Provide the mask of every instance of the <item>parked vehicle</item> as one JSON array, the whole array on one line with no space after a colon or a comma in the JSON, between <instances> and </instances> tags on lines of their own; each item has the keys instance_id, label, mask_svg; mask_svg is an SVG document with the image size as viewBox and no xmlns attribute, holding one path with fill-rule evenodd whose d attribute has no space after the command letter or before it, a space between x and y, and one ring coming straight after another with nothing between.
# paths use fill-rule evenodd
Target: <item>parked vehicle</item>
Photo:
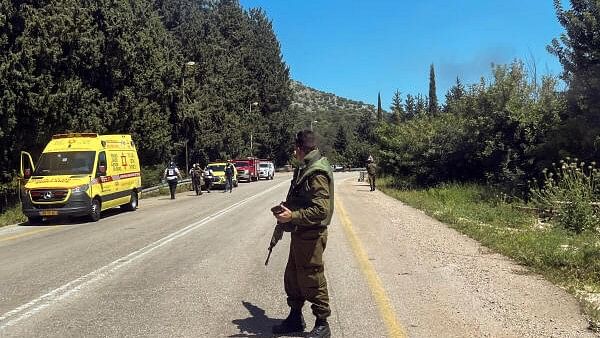
<instances>
[{"instance_id":1,"label":"parked vehicle","mask_svg":"<svg viewBox=\"0 0 600 338\"><path fill-rule=\"evenodd\" d=\"M260 160L259 167L259 174L258 178L264 178L268 180L272 180L274 178L275 168L274 164L272 161L268 160Z\"/></svg>"},{"instance_id":2,"label":"parked vehicle","mask_svg":"<svg viewBox=\"0 0 600 338\"><path fill-rule=\"evenodd\" d=\"M243 180L249 182L253 181L257 181L259 177L259 162L260 162L257 158L249 157L245 159L239 159L233 160L234 166L236 167L238 174L239 181Z\"/></svg>"},{"instance_id":3,"label":"parked vehicle","mask_svg":"<svg viewBox=\"0 0 600 338\"><path fill-rule=\"evenodd\" d=\"M93 222L101 219L101 211L118 206L125 210L133 211L137 209L141 190L141 181L140 164L135 146L130 135L100 135L93 133L55 134L43 151L35 167L30 153L21 152L20 174L25 184L22 190L22 211L32 224L38 222L45 217L64 216L89 216Z\"/></svg>"},{"instance_id":4,"label":"parked vehicle","mask_svg":"<svg viewBox=\"0 0 600 338\"><path fill-rule=\"evenodd\" d=\"M344 169L345 168L341 165L337 164L332 164L334 165L331 165L333 171L343 171Z\"/></svg>"},{"instance_id":5,"label":"parked vehicle","mask_svg":"<svg viewBox=\"0 0 600 338\"><path fill-rule=\"evenodd\" d=\"M213 175L212 182L213 182L212 187L225 187L226 180L225 177L225 170L226 162L215 162L207 164L207 169L211 169L213 171ZM238 187L238 174L237 170L234 165L233 187Z\"/></svg>"}]
</instances>

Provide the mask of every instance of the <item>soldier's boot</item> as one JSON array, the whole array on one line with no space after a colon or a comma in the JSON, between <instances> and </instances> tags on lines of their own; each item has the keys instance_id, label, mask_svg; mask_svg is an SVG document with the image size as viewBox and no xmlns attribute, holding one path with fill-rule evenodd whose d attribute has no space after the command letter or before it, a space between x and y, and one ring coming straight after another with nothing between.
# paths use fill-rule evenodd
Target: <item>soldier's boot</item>
<instances>
[{"instance_id":1,"label":"soldier's boot","mask_svg":"<svg viewBox=\"0 0 600 338\"><path fill-rule=\"evenodd\" d=\"M304 337L309 338L329 338L331 337L331 333L329 325L326 319L317 319L314 328Z\"/></svg>"},{"instance_id":2,"label":"soldier's boot","mask_svg":"<svg viewBox=\"0 0 600 338\"><path fill-rule=\"evenodd\" d=\"M283 320L281 324L272 327L272 333L277 334L285 334L297 332L303 332L306 326L302 313L301 309L291 309L291 310L287 318Z\"/></svg>"}]
</instances>

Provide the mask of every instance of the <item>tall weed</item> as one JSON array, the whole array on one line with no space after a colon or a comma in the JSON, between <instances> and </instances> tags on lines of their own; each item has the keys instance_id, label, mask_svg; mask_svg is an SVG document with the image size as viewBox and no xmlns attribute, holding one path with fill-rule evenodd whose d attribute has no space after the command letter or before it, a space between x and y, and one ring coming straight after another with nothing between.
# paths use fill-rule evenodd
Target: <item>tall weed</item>
<instances>
[{"instance_id":1,"label":"tall weed","mask_svg":"<svg viewBox=\"0 0 600 338\"><path fill-rule=\"evenodd\" d=\"M598 198L598 189L600 185L600 175L594 161L588 165L584 162L568 158L560 161L559 165L553 164L552 169L543 169L544 179L540 187L534 179L531 189L532 202L540 207L548 209L554 212L557 223L565 229L579 233L586 231L598 231L600 224L598 210L593 204Z\"/></svg>"}]
</instances>

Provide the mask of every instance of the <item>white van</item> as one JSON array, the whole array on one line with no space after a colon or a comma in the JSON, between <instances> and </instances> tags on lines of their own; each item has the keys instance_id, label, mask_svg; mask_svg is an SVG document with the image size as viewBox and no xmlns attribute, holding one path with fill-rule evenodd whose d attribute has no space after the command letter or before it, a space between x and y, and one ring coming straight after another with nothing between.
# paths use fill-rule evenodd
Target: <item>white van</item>
<instances>
[{"instance_id":1,"label":"white van","mask_svg":"<svg viewBox=\"0 0 600 338\"><path fill-rule=\"evenodd\" d=\"M274 177L275 170L274 163L271 161L265 160L261 160L259 164L259 172L258 179L264 178L268 180L272 180Z\"/></svg>"}]
</instances>

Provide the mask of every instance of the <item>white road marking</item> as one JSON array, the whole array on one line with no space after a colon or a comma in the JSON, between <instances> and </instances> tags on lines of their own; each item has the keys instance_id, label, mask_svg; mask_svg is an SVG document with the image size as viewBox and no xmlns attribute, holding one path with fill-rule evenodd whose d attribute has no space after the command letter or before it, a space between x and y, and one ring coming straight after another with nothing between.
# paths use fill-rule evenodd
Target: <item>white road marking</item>
<instances>
[{"instance_id":1,"label":"white road marking","mask_svg":"<svg viewBox=\"0 0 600 338\"><path fill-rule=\"evenodd\" d=\"M144 247L114 261L88 274L78 278L47 293L0 316L0 331L22 320L30 317L43 309L68 297L77 293L83 288L88 285L106 278L118 270L131 263L176 239L181 237L217 218L235 209L251 200L289 183L285 181L257 194L249 197L185 227L166 236Z\"/></svg>"}]
</instances>

